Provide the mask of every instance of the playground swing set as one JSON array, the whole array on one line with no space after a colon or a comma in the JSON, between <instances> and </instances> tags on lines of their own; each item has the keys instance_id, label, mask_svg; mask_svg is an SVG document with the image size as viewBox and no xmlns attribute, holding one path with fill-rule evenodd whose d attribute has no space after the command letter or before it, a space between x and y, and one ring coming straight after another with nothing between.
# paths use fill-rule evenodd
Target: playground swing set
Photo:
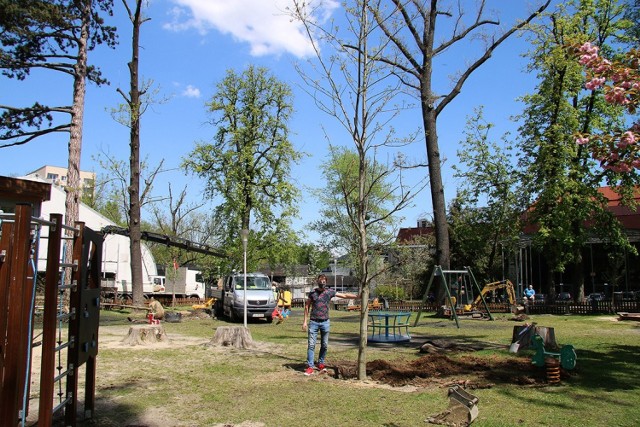
<instances>
[{"instance_id":1,"label":"playground swing set","mask_svg":"<svg viewBox=\"0 0 640 427\"><path fill-rule=\"evenodd\" d=\"M471 311L471 305L474 299L473 294L477 292L489 319L494 320L480 288L470 268L465 266L463 270L444 270L441 266L436 265L429 280L421 305L414 322L414 327L417 326L419 320L422 312L422 308L428 299L434 280L440 280L443 288L446 294L446 308L450 311L451 317L455 320L457 328L460 328L458 312L474 315L475 311Z\"/></svg>"}]
</instances>

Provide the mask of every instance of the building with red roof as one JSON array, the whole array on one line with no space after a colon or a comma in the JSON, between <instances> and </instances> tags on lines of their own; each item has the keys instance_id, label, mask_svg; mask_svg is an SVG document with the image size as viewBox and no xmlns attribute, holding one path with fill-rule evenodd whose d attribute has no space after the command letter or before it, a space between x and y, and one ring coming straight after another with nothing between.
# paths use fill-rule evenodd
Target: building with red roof
<instances>
[{"instance_id":1,"label":"building with red roof","mask_svg":"<svg viewBox=\"0 0 640 427\"><path fill-rule=\"evenodd\" d=\"M505 261L508 266L506 276L521 289L531 284L540 293L570 292L574 298L578 291L571 282L574 265L567 265L564 273L548 274L548 267L543 253L532 246L532 238L538 228L536 224L523 225L520 249L517 253L508 255ZM640 260L637 254L626 253L619 265L613 265L600 238L593 236L587 242L582 254L585 280L585 295L594 292L603 292L609 295L613 292L622 291L640 291ZM597 190L607 198L607 210L611 212L621 224L631 244L640 252L640 187L636 189L633 197L636 205L633 209L622 204L622 198L611 187L602 187ZM404 245L414 245L416 237L434 235L434 229L425 221L419 221L417 227L401 228L397 236L397 243ZM613 284L617 284L615 290Z\"/></svg>"}]
</instances>

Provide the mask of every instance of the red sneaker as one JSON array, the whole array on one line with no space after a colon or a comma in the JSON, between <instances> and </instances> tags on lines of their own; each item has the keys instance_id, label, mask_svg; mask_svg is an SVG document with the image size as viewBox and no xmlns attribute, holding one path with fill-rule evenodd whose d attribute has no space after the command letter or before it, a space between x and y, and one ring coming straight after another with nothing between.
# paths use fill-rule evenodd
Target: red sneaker
<instances>
[{"instance_id":1,"label":"red sneaker","mask_svg":"<svg viewBox=\"0 0 640 427\"><path fill-rule=\"evenodd\" d=\"M327 370L325 364L321 363L318 366L318 370L321 372L327 372Z\"/></svg>"},{"instance_id":2,"label":"red sneaker","mask_svg":"<svg viewBox=\"0 0 640 427\"><path fill-rule=\"evenodd\" d=\"M314 369L311 367L309 367L305 370L304 375L309 376L313 374L314 373Z\"/></svg>"}]
</instances>

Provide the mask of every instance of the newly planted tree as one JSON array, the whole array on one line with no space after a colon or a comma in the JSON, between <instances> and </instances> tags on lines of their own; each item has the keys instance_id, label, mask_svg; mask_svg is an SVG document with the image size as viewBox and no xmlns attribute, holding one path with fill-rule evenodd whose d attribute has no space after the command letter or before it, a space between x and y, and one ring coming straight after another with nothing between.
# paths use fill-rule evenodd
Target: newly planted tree
<instances>
[{"instance_id":1,"label":"newly planted tree","mask_svg":"<svg viewBox=\"0 0 640 427\"><path fill-rule=\"evenodd\" d=\"M411 199L416 188L407 187L402 180L403 157L392 151L411 140L395 138L390 123L398 110L397 106L392 106L393 97L398 91L398 82L390 82L378 56L383 46L378 44L376 38L377 28L367 1L356 1L345 7L345 27L320 22L318 10L313 10L308 3L295 0L292 11L294 18L303 24L315 53L309 69L298 68L317 106L340 124L356 151L334 148L325 173L330 188L323 222L318 224L328 232L331 225L335 226L334 241L354 254L360 297L363 302L369 301L371 283L380 272L376 257L382 244L388 243L391 232L389 222ZM364 302L360 314L360 335L358 357L358 379L366 379L366 362L368 307ZM388 164L381 162L377 156L383 153L395 159Z\"/></svg>"}]
</instances>

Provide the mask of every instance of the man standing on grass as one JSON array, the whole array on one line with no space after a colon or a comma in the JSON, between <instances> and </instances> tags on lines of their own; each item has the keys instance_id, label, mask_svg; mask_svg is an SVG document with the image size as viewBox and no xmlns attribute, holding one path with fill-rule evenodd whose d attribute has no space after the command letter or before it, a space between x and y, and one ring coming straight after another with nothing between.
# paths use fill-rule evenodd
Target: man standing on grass
<instances>
[{"instance_id":1,"label":"man standing on grass","mask_svg":"<svg viewBox=\"0 0 640 427\"><path fill-rule=\"evenodd\" d=\"M309 293L304 310L304 319L302 327L303 331L308 331L307 367L305 371L305 375L313 375L315 366L314 362L315 356L315 350L318 332L321 334L321 345L318 360L317 368L322 372L326 371L324 362L328 348L328 342L330 326L329 315L329 304L332 298L336 297L350 299L356 299L358 295L338 292L334 289L329 289L325 288L327 280L325 274L320 274L317 279L317 283L318 287Z\"/></svg>"}]
</instances>

